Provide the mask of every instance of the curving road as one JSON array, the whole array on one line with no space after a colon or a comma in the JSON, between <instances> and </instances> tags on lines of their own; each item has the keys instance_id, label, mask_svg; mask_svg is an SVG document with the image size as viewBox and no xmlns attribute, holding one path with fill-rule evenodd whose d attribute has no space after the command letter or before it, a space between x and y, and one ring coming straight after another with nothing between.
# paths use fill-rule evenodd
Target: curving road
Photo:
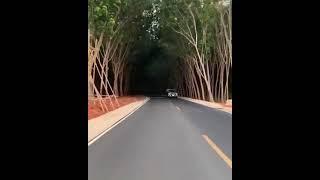
<instances>
[{"instance_id":1,"label":"curving road","mask_svg":"<svg viewBox=\"0 0 320 180\"><path fill-rule=\"evenodd\" d=\"M88 147L88 179L91 180L214 180L232 180L232 169L229 162L232 161L232 115L221 111L216 110L180 99L152 98L145 105Z\"/></svg>"}]
</instances>

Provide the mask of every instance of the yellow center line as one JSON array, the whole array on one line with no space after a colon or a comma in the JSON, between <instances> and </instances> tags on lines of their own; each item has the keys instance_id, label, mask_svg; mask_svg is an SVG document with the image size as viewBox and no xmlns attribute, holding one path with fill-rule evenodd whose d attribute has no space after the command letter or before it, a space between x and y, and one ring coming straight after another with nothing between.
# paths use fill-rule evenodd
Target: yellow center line
<instances>
[{"instance_id":1,"label":"yellow center line","mask_svg":"<svg viewBox=\"0 0 320 180\"><path fill-rule=\"evenodd\" d=\"M228 166L232 169L232 160L229 159L217 145L206 135L204 133L202 136L207 142L216 153L225 161Z\"/></svg>"}]
</instances>

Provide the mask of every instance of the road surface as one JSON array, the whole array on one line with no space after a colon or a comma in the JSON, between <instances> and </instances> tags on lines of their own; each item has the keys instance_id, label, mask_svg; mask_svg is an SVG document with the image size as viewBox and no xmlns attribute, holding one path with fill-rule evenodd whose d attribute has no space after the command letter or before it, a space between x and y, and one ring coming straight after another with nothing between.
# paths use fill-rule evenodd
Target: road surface
<instances>
[{"instance_id":1,"label":"road surface","mask_svg":"<svg viewBox=\"0 0 320 180\"><path fill-rule=\"evenodd\" d=\"M232 180L232 166L229 165L232 160L232 115L227 113L180 99L152 98L147 103L121 123L112 129L99 139L88 147L88 179L91 180Z\"/></svg>"}]
</instances>

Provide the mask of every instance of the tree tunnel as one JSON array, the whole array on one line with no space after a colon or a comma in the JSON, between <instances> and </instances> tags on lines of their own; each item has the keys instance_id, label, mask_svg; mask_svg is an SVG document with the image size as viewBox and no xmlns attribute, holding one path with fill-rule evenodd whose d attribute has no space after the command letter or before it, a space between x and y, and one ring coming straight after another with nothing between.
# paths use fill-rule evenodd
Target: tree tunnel
<instances>
[{"instance_id":1,"label":"tree tunnel","mask_svg":"<svg viewBox=\"0 0 320 180\"><path fill-rule=\"evenodd\" d=\"M167 0L126 0L122 1L114 0L89 0L89 27L88 36L89 42L88 81L88 96L102 98L111 95L119 96L136 95L164 95L167 88L177 89L178 93L183 96L209 101L226 102L231 96L232 55L231 16L231 1L215 0L196 1L192 0L179 1Z\"/></svg>"}]
</instances>

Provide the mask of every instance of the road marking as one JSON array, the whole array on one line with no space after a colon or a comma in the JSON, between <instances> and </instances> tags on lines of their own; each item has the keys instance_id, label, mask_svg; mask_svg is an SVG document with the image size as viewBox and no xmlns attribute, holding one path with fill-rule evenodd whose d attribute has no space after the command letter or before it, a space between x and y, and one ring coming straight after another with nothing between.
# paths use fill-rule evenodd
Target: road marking
<instances>
[{"instance_id":1,"label":"road marking","mask_svg":"<svg viewBox=\"0 0 320 180\"><path fill-rule=\"evenodd\" d=\"M177 105L176 107L180 112L181 110Z\"/></svg>"},{"instance_id":2,"label":"road marking","mask_svg":"<svg viewBox=\"0 0 320 180\"><path fill-rule=\"evenodd\" d=\"M202 136L207 142L216 153L225 161L228 166L232 169L232 160L229 159L217 145L206 135L204 133Z\"/></svg>"}]
</instances>

